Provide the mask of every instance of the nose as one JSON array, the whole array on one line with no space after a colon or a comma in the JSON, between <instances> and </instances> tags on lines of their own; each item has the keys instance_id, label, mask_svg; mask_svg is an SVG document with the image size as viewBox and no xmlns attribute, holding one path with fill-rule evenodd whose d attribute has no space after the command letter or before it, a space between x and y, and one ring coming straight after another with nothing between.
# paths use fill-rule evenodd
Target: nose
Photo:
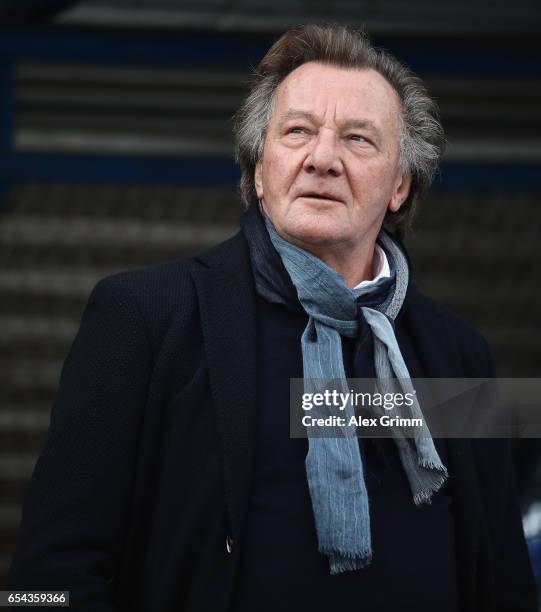
<instances>
[{"instance_id":1,"label":"nose","mask_svg":"<svg viewBox=\"0 0 541 612\"><path fill-rule=\"evenodd\" d=\"M310 148L303 164L303 169L309 173L321 175L339 176L343 171L343 165L340 157L339 146L336 134L330 129L321 129L316 138L312 140Z\"/></svg>"}]
</instances>

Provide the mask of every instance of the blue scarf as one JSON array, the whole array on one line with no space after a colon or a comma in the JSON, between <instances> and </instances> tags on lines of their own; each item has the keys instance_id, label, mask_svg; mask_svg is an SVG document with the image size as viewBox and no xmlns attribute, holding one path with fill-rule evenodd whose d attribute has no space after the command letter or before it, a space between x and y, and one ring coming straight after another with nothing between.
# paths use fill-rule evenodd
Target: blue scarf
<instances>
[{"instance_id":1,"label":"blue scarf","mask_svg":"<svg viewBox=\"0 0 541 612\"><path fill-rule=\"evenodd\" d=\"M409 269L405 255L389 234L382 230L377 241L385 251L393 271L392 277L358 289L349 289L341 275L312 254L285 240L278 234L269 218L253 206L241 217L241 226L249 245L256 290L268 302L281 304L293 310L298 302L310 318L301 339L305 392L316 392L326 385L326 381L339 382L344 392L348 391L342 353L341 336L356 338L359 331L359 316L363 316L371 330L374 342L374 366L381 392L386 392L392 378L404 393L414 393L410 377L395 336L393 322L403 304L409 280ZM314 515L320 553L328 557L331 575L361 568L370 563L372 556L369 504L359 444L354 428L344 427L338 437L309 437L305 466ZM430 503L432 496L446 481L447 472L438 455L428 428L424 424L422 435L413 439L406 438L398 426L391 431L416 504ZM395 407L393 416L423 418L416 399L412 407ZM346 423L354 413L351 404L345 411ZM371 406L375 416L382 414L377 407Z\"/></svg>"}]
</instances>

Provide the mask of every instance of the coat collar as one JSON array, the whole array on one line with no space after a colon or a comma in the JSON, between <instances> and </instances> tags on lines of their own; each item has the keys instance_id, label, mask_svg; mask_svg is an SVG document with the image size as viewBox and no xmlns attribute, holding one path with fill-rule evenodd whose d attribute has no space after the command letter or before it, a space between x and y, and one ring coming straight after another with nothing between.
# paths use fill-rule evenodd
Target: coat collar
<instances>
[{"instance_id":1,"label":"coat collar","mask_svg":"<svg viewBox=\"0 0 541 612\"><path fill-rule=\"evenodd\" d=\"M233 539L240 536L249 494L256 442L257 373L256 364L256 325L255 292L247 244L240 232L224 243L195 256L191 272L199 299L203 335L208 363L211 392L221 439L226 497Z\"/></svg>"}]
</instances>

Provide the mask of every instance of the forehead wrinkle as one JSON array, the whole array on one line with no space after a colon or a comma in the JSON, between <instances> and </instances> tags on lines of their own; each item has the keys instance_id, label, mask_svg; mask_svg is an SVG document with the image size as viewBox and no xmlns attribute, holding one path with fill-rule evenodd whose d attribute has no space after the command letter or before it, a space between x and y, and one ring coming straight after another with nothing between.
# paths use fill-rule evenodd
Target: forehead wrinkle
<instances>
[{"instance_id":1,"label":"forehead wrinkle","mask_svg":"<svg viewBox=\"0 0 541 612\"><path fill-rule=\"evenodd\" d=\"M368 119L353 118L340 122L336 120L337 108L335 105L333 116L334 123L339 126L340 129L349 129L353 128L360 129L367 129L377 134L381 134L381 130L372 120ZM279 125L281 126L289 120L298 119L305 119L321 127L325 123L318 116L311 112L298 109L290 109L279 119Z\"/></svg>"},{"instance_id":2,"label":"forehead wrinkle","mask_svg":"<svg viewBox=\"0 0 541 612\"><path fill-rule=\"evenodd\" d=\"M351 129L349 128L358 129L367 129L378 134L381 133L381 129L372 121L368 119L351 119L343 122L341 126L344 129Z\"/></svg>"},{"instance_id":3,"label":"forehead wrinkle","mask_svg":"<svg viewBox=\"0 0 541 612\"><path fill-rule=\"evenodd\" d=\"M284 114L283 114L279 121L279 124L282 125L290 120L297 119L306 119L310 121L315 124L319 125L322 122L313 113L296 109L290 109Z\"/></svg>"}]
</instances>

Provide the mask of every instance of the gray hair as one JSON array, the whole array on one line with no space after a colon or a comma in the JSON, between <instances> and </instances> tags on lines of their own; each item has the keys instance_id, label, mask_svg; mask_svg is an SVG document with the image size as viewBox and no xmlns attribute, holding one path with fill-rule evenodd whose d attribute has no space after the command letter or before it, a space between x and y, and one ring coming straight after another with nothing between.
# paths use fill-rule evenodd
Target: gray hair
<instances>
[{"instance_id":1,"label":"gray hair","mask_svg":"<svg viewBox=\"0 0 541 612\"><path fill-rule=\"evenodd\" d=\"M302 64L313 61L354 69L373 69L385 78L395 90L401 102L402 112L400 148L400 168L402 173L410 173L412 181L408 197L398 212L387 211L385 224L400 237L404 236L411 223L418 201L429 188L437 168L444 146L444 135L436 103L429 95L423 82L407 67L386 51L373 46L365 34L349 27L331 24L327 25L305 25L296 27L288 31L275 42L256 68L253 85L244 103L235 116L236 157L241 169L240 189L242 198L247 208L256 200L254 177L256 165L263 155L266 133L273 111L277 89L284 79L294 70Z\"/></svg>"}]
</instances>

